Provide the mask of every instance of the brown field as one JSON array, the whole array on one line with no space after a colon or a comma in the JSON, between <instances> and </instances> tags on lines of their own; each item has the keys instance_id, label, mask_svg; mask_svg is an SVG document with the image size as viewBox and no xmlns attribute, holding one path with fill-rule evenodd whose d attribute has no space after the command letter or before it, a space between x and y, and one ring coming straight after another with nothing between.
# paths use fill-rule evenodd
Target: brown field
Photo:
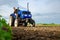
<instances>
[{"instance_id":1,"label":"brown field","mask_svg":"<svg viewBox=\"0 0 60 40\"><path fill-rule=\"evenodd\" d=\"M37 26L35 27L12 27L12 36L13 34L12 40L60 40L60 26L47 26L49 27L45 26L38 26L40 27Z\"/></svg>"}]
</instances>

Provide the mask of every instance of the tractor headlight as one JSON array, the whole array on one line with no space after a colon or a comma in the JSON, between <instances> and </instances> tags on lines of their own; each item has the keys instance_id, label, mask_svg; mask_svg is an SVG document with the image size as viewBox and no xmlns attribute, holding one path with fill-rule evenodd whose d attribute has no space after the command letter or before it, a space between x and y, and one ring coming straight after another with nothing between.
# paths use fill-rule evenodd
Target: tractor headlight
<instances>
[{"instance_id":1,"label":"tractor headlight","mask_svg":"<svg viewBox=\"0 0 60 40\"><path fill-rule=\"evenodd\" d=\"M25 16L27 16L26 14Z\"/></svg>"},{"instance_id":2,"label":"tractor headlight","mask_svg":"<svg viewBox=\"0 0 60 40\"><path fill-rule=\"evenodd\" d=\"M31 16L30 14L29 17Z\"/></svg>"}]
</instances>

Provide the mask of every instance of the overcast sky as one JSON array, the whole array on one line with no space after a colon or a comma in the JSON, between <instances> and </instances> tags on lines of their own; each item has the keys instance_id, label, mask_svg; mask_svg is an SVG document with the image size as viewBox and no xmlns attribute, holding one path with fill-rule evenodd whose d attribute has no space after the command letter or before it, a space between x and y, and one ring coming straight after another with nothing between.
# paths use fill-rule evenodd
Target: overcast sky
<instances>
[{"instance_id":1,"label":"overcast sky","mask_svg":"<svg viewBox=\"0 0 60 40\"><path fill-rule=\"evenodd\" d=\"M10 14L13 13L13 7L20 7L20 9L26 9L27 3L28 1L29 3L29 8L33 16L32 18L37 22L35 23L59 23L60 25L60 0L0 0L0 14L4 16L4 18L8 20Z\"/></svg>"}]
</instances>

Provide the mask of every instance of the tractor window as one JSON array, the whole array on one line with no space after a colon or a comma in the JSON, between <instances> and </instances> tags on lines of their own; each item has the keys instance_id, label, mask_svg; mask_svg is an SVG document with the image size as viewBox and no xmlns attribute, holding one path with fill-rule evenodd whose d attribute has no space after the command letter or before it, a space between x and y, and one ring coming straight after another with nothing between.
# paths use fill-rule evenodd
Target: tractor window
<instances>
[{"instance_id":1,"label":"tractor window","mask_svg":"<svg viewBox=\"0 0 60 40\"><path fill-rule=\"evenodd\" d=\"M23 14L30 14L30 12L23 11Z\"/></svg>"}]
</instances>

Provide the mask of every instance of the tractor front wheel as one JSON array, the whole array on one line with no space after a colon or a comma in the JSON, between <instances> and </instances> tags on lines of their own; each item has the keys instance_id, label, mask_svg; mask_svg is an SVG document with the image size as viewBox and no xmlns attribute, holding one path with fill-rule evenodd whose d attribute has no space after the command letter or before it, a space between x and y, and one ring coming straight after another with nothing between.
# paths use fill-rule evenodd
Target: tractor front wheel
<instances>
[{"instance_id":1,"label":"tractor front wheel","mask_svg":"<svg viewBox=\"0 0 60 40\"><path fill-rule=\"evenodd\" d=\"M29 23L33 26L31 27L35 27L35 21L33 19L29 19Z\"/></svg>"},{"instance_id":2,"label":"tractor front wheel","mask_svg":"<svg viewBox=\"0 0 60 40\"><path fill-rule=\"evenodd\" d=\"M24 22L23 25L24 26L26 27L27 26L27 22Z\"/></svg>"}]
</instances>

